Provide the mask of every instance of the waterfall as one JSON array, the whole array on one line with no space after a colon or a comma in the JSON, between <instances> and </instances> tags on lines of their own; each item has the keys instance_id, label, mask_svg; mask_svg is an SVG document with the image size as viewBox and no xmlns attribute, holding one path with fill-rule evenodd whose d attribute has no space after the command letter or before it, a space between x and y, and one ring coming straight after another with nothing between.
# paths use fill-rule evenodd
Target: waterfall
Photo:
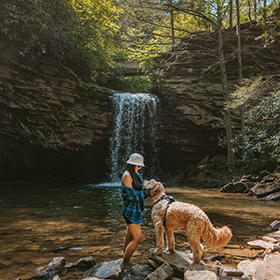
<instances>
[{"instance_id":1,"label":"waterfall","mask_svg":"<svg viewBox=\"0 0 280 280\"><path fill-rule=\"evenodd\" d=\"M157 110L158 100L156 96L149 94L145 94L115 93L112 98L115 118L115 125L113 134L110 140L110 157L108 162L111 172L109 177L112 182L120 181L122 173L123 173L126 167L126 163L131 153L139 153L143 155L145 160L145 168L143 168L143 177L148 179L156 176L159 170L158 155L158 151L156 147L156 132L158 120L157 115Z\"/></svg>"}]
</instances>

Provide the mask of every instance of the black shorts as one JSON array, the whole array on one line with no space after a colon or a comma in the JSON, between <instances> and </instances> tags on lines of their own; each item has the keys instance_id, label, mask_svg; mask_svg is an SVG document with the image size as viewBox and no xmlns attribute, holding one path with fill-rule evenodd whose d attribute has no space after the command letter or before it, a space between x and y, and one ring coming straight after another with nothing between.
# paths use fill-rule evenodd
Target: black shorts
<instances>
[{"instance_id":1,"label":"black shorts","mask_svg":"<svg viewBox=\"0 0 280 280\"><path fill-rule=\"evenodd\" d=\"M127 224L128 225L133 223L123 214L124 219Z\"/></svg>"}]
</instances>

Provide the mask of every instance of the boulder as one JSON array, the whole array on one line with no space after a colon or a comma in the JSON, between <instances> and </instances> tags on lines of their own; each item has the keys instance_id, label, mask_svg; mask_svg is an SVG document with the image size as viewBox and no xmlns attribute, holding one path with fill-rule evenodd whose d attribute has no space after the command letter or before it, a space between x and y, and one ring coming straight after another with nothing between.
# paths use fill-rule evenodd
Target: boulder
<instances>
[{"instance_id":1,"label":"boulder","mask_svg":"<svg viewBox=\"0 0 280 280\"><path fill-rule=\"evenodd\" d=\"M47 269L41 273L40 272L40 276L41 276L47 279L50 278L52 278L63 271L64 270L65 262L65 258L63 257L56 257L49 263Z\"/></svg>"},{"instance_id":2,"label":"boulder","mask_svg":"<svg viewBox=\"0 0 280 280\"><path fill-rule=\"evenodd\" d=\"M153 270L147 265L134 265L130 270L131 274L133 275L133 279L135 279L135 280L139 278L139 279L143 279L145 278L152 273Z\"/></svg>"},{"instance_id":3,"label":"boulder","mask_svg":"<svg viewBox=\"0 0 280 280\"><path fill-rule=\"evenodd\" d=\"M267 201L279 201L280 199L280 191L273 193L264 197L263 199Z\"/></svg>"},{"instance_id":4,"label":"boulder","mask_svg":"<svg viewBox=\"0 0 280 280\"><path fill-rule=\"evenodd\" d=\"M280 230L279 230L275 232L270 235L270 237L274 238L280 241Z\"/></svg>"},{"instance_id":5,"label":"boulder","mask_svg":"<svg viewBox=\"0 0 280 280\"><path fill-rule=\"evenodd\" d=\"M245 182L237 182L235 183L231 182L229 183L223 187L222 187L220 191L226 193L242 193L246 191L247 190L247 186Z\"/></svg>"},{"instance_id":6,"label":"boulder","mask_svg":"<svg viewBox=\"0 0 280 280\"><path fill-rule=\"evenodd\" d=\"M269 243L273 243L274 244L279 242L280 241L272 237L268 236L264 236L262 239L267 242Z\"/></svg>"},{"instance_id":7,"label":"boulder","mask_svg":"<svg viewBox=\"0 0 280 280\"><path fill-rule=\"evenodd\" d=\"M122 259L118 259L118 260L110 262L104 262L93 267L86 273L86 277L92 277L103 278L108 279L106 278L116 279L118 278L122 270L121 266L123 261Z\"/></svg>"},{"instance_id":8,"label":"boulder","mask_svg":"<svg viewBox=\"0 0 280 280\"><path fill-rule=\"evenodd\" d=\"M262 182L265 183L270 183L275 181L278 177L276 174L273 174L269 175L264 178L263 178Z\"/></svg>"},{"instance_id":9,"label":"boulder","mask_svg":"<svg viewBox=\"0 0 280 280\"><path fill-rule=\"evenodd\" d=\"M275 192L280 191L280 184L278 183L274 183L274 182L272 183L261 183L257 184L249 191L249 195L260 197L268 196L270 194Z\"/></svg>"},{"instance_id":10,"label":"boulder","mask_svg":"<svg viewBox=\"0 0 280 280\"><path fill-rule=\"evenodd\" d=\"M247 244L251 247L249 248L262 249L266 249L270 247L271 247L272 244L260 239L256 240L255 240L247 242Z\"/></svg>"},{"instance_id":11,"label":"boulder","mask_svg":"<svg viewBox=\"0 0 280 280\"><path fill-rule=\"evenodd\" d=\"M165 263L165 262L170 264L172 268L181 272L184 272L185 268L191 265L192 261L189 257L190 251L176 251L176 250L172 253L164 251L161 255L155 255L154 253L155 249L151 249L149 252L149 257L157 263L160 264Z\"/></svg>"},{"instance_id":12,"label":"boulder","mask_svg":"<svg viewBox=\"0 0 280 280\"><path fill-rule=\"evenodd\" d=\"M104 278L92 277L87 277L83 279L81 280L106 280Z\"/></svg>"},{"instance_id":13,"label":"boulder","mask_svg":"<svg viewBox=\"0 0 280 280\"><path fill-rule=\"evenodd\" d=\"M89 257L85 257L80 259L74 264L68 267L67 271L85 271L89 269L95 265L96 264L92 257L90 255Z\"/></svg>"},{"instance_id":14,"label":"boulder","mask_svg":"<svg viewBox=\"0 0 280 280\"><path fill-rule=\"evenodd\" d=\"M243 271L253 276L252 279L255 280L279 280L280 262L280 253L275 253L271 255L267 255L263 261L260 260L250 261L249 260L243 261L238 265L238 269Z\"/></svg>"},{"instance_id":15,"label":"boulder","mask_svg":"<svg viewBox=\"0 0 280 280\"><path fill-rule=\"evenodd\" d=\"M159 279L164 280L170 277L173 273L173 269L169 264L165 262L153 272L144 279L147 280L157 280Z\"/></svg>"},{"instance_id":16,"label":"boulder","mask_svg":"<svg viewBox=\"0 0 280 280\"><path fill-rule=\"evenodd\" d=\"M240 277L245 273L241 271L234 268L225 266L223 265L218 261L216 261L213 266L212 268L216 273L217 274L221 276L232 277Z\"/></svg>"},{"instance_id":17,"label":"boulder","mask_svg":"<svg viewBox=\"0 0 280 280\"><path fill-rule=\"evenodd\" d=\"M266 249L264 253L265 254L270 254L277 251L280 251L280 243L276 243L278 244L271 244L271 246Z\"/></svg>"},{"instance_id":18,"label":"boulder","mask_svg":"<svg viewBox=\"0 0 280 280\"><path fill-rule=\"evenodd\" d=\"M277 231L280 227L280 221L276 220L270 224L269 229L271 231Z\"/></svg>"},{"instance_id":19,"label":"boulder","mask_svg":"<svg viewBox=\"0 0 280 280\"><path fill-rule=\"evenodd\" d=\"M184 273L184 280L219 280L219 279L215 272L209 268L205 266L201 265L194 265L187 267Z\"/></svg>"},{"instance_id":20,"label":"boulder","mask_svg":"<svg viewBox=\"0 0 280 280\"><path fill-rule=\"evenodd\" d=\"M238 270L244 272L245 275L247 275L252 278L256 270L256 267L263 262L261 261L263 260L253 260L255 261L248 260L244 260L239 263L237 267Z\"/></svg>"}]
</instances>

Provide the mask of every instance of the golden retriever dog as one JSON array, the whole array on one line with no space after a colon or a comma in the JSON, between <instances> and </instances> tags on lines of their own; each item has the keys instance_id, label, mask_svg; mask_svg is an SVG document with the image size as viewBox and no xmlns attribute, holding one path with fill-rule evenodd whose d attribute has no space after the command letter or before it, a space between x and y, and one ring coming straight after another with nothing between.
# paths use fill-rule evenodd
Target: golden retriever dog
<instances>
[{"instance_id":1,"label":"golden retriever dog","mask_svg":"<svg viewBox=\"0 0 280 280\"><path fill-rule=\"evenodd\" d=\"M177 201L175 201L170 204L166 195L164 187L161 183L153 179L144 181L143 185L145 189L150 189L154 188L158 191L156 195L150 198L152 209L151 215L154 225L156 236L156 241L157 247L155 251L156 256L163 253L164 245L164 227L166 233L168 245L168 252L174 252L175 248L173 229L185 229L186 233L193 255L193 264L200 264L203 246L200 243L201 236L209 246L216 248L225 246L230 240L232 236L231 230L226 225L221 228L214 228L207 215L198 207L194 205Z\"/></svg>"}]
</instances>

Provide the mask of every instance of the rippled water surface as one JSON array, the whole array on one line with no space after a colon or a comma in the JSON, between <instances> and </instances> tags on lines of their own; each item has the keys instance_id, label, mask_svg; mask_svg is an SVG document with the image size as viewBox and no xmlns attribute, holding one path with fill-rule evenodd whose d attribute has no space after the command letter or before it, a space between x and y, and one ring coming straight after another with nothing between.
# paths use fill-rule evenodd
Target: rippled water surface
<instances>
[{"instance_id":1,"label":"rippled water surface","mask_svg":"<svg viewBox=\"0 0 280 280\"><path fill-rule=\"evenodd\" d=\"M57 256L65 256L67 264L76 262L81 257L92 256L96 262L115 260L122 257L122 248L125 231L125 225L121 215L122 203L120 195L120 187L115 184L92 185L48 183L21 183L17 184L2 184L0 188L0 280L21 279L27 279L43 271L51 260ZM224 194L216 190L199 190L185 187L179 188L166 188L167 193L174 196L178 200L195 204L203 209L208 215L215 226L227 225L233 230L232 246L238 245L245 246L249 239L266 234L268 225L275 220L279 220L280 212L280 203L268 202L242 194ZM143 263L147 261L149 248L155 248L155 240L153 226L150 217L149 201L146 199L146 208L143 213L144 220L142 225L143 241L135 253L132 262ZM177 249L188 243L183 231L177 231L175 235ZM63 279L82 279L82 273L71 273Z\"/></svg>"}]
</instances>

